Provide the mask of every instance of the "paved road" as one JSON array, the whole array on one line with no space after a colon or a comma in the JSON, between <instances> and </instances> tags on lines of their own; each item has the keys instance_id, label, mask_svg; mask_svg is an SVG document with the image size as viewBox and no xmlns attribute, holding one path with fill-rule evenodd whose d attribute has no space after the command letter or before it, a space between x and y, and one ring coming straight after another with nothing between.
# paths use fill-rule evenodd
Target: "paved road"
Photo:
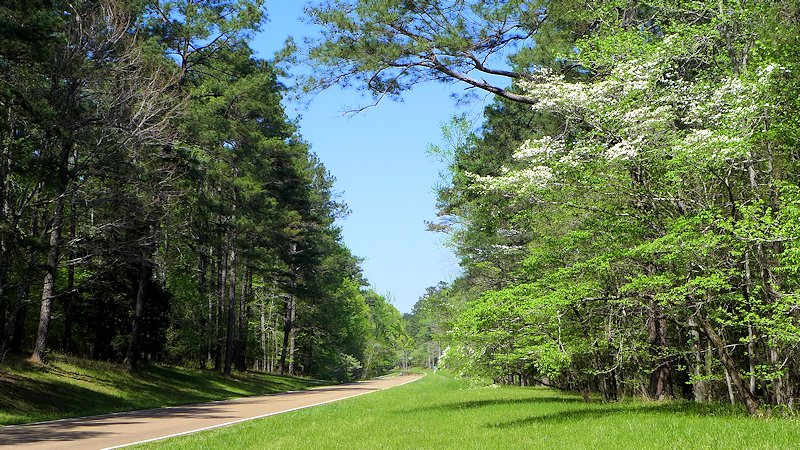
<instances>
[{"instance_id":1,"label":"paved road","mask_svg":"<svg viewBox=\"0 0 800 450\"><path fill-rule=\"evenodd\" d=\"M102 449L198 431L317 405L393 387L419 379L419 375L402 376L334 386L225 401L73 419L68 419L34 424L0 427L0 448L85 449Z\"/></svg>"}]
</instances>

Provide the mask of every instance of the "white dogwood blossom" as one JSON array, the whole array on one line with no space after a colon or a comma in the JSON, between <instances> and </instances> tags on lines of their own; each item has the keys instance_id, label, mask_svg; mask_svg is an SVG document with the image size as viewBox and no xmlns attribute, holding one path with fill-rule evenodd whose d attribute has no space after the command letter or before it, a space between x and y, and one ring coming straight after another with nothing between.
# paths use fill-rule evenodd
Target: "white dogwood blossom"
<instances>
[{"instance_id":1,"label":"white dogwood blossom","mask_svg":"<svg viewBox=\"0 0 800 450\"><path fill-rule=\"evenodd\" d=\"M503 169L503 174L499 176L482 176L467 172L466 175L472 179L476 185L486 192L491 192L504 193L511 192L530 195L533 191L547 187L548 183L553 177L553 173L551 168L546 166L535 166L517 170Z\"/></svg>"},{"instance_id":2,"label":"white dogwood blossom","mask_svg":"<svg viewBox=\"0 0 800 450\"><path fill-rule=\"evenodd\" d=\"M684 153L688 159L696 161L717 162L717 163L727 161L734 159L746 157L747 153L746 141L742 137L729 135L716 131L705 129L701 129L693 131L678 141L673 149Z\"/></svg>"},{"instance_id":3,"label":"white dogwood blossom","mask_svg":"<svg viewBox=\"0 0 800 450\"><path fill-rule=\"evenodd\" d=\"M606 150L605 155L609 160L622 159L630 159L635 157L637 153L635 148L630 142L623 140L610 148Z\"/></svg>"},{"instance_id":4,"label":"white dogwood blossom","mask_svg":"<svg viewBox=\"0 0 800 450\"><path fill-rule=\"evenodd\" d=\"M564 145L562 140L556 139L550 136L546 136L542 138L533 140L526 140L516 153L513 156L514 159L520 160L544 157L545 158L549 158L564 151Z\"/></svg>"},{"instance_id":5,"label":"white dogwood blossom","mask_svg":"<svg viewBox=\"0 0 800 450\"><path fill-rule=\"evenodd\" d=\"M649 53L647 59L622 60L613 65L603 77L589 81L572 81L549 69L539 69L529 81L519 83L527 95L540 101L532 107L538 111L562 117L566 123L580 124L578 134L547 136L528 140L512 155L517 164L512 168L504 168L501 177L475 177L482 188L525 197L533 190L545 188L557 178L560 170L574 168L586 162L604 160L610 163L625 164L652 152L680 154L682 159L702 164L719 164L747 156L747 137L758 128L761 118L769 114L771 106L764 96L776 75L786 73L784 68L771 64L757 71L755 77L732 76L728 79L712 81L688 81L680 75L679 56L671 54L674 39L668 35L657 50Z\"/></svg>"}]
</instances>

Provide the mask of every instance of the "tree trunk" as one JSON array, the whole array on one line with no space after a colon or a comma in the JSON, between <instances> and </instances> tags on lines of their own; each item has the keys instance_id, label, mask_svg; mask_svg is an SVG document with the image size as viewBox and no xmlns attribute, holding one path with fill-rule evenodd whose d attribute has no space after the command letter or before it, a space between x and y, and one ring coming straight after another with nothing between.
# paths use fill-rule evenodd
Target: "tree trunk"
<instances>
[{"instance_id":1,"label":"tree trunk","mask_svg":"<svg viewBox=\"0 0 800 450\"><path fill-rule=\"evenodd\" d=\"M751 320L748 318L747 325L748 336L747 345L749 376L749 390L755 395L756 384L755 365L755 338L754 327ZM742 288L742 293L749 311L752 312L752 300L751 296L752 290L752 274L750 266L750 252L745 250L744 255L743 269L744 275L744 282Z\"/></svg>"},{"instance_id":2,"label":"tree trunk","mask_svg":"<svg viewBox=\"0 0 800 450\"><path fill-rule=\"evenodd\" d=\"M28 297L30 288L32 281L26 278L21 284L17 292L17 303L15 308L5 325L5 334L8 338L7 345L0 346L0 360L7 350L16 353L20 353L22 348L22 343L24 336L24 328L28 307ZM32 273L35 269L35 260L33 251L29 247L29 253L27 265L28 273Z\"/></svg>"},{"instance_id":3,"label":"tree trunk","mask_svg":"<svg viewBox=\"0 0 800 450\"><path fill-rule=\"evenodd\" d=\"M72 349L72 345L73 311L74 304L76 300L76 292L74 283L75 275L74 265L71 264L68 268L67 287L67 295L65 296L64 315L63 349L65 353L71 353Z\"/></svg>"},{"instance_id":4,"label":"tree trunk","mask_svg":"<svg viewBox=\"0 0 800 450\"><path fill-rule=\"evenodd\" d=\"M73 306L76 300L77 294L75 286L75 266L74 261L76 256L74 245L70 245L69 254L70 262L67 268L68 272L67 277L67 294L65 298L63 348L65 353L70 353L72 349ZM74 240L76 236L77 216L77 193L74 188L71 195L70 210L70 241ZM78 157L73 151L73 159Z\"/></svg>"},{"instance_id":5,"label":"tree trunk","mask_svg":"<svg viewBox=\"0 0 800 450\"><path fill-rule=\"evenodd\" d=\"M692 348L694 360L692 367L692 372L694 376L692 383L692 389L695 402L704 402L709 400L707 381L703 379L702 369L704 365L704 361L702 353L700 349L700 335L697 321L694 317L690 317L688 324L692 338Z\"/></svg>"},{"instance_id":6,"label":"tree trunk","mask_svg":"<svg viewBox=\"0 0 800 450\"><path fill-rule=\"evenodd\" d=\"M716 332L711 325L705 318L698 314L697 319L712 345L714 346L731 380L731 382L736 389L746 405L748 411L751 415L755 415L758 411L758 403L745 384L739 373L735 362L728 352L722 339Z\"/></svg>"},{"instance_id":7,"label":"tree trunk","mask_svg":"<svg viewBox=\"0 0 800 450\"><path fill-rule=\"evenodd\" d=\"M8 327L11 329L11 338L8 350L13 353L21 353L23 348L23 344L25 333L25 323L27 319L29 306L27 300L28 286L23 286L25 297L22 304L18 305L12 315L11 322Z\"/></svg>"},{"instance_id":8,"label":"tree trunk","mask_svg":"<svg viewBox=\"0 0 800 450\"><path fill-rule=\"evenodd\" d=\"M661 400L673 397L672 386L671 361L669 357L664 354L666 349L667 340L666 331L667 322L661 307L655 300L651 298L649 304L649 316L647 322L648 334L650 347L650 353L653 359L654 366L651 371L648 392L650 397L655 400Z\"/></svg>"},{"instance_id":9,"label":"tree trunk","mask_svg":"<svg viewBox=\"0 0 800 450\"><path fill-rule=\"evenodd\" d=\"M263 297L260 303L259 301L260 309L260 336L261 358L260 370L266 371L267 363L267 353L266 330L266 309Z\"/></svg>"},{"instance_id":10,"label":"tree trunk","mask_svg":"<svg viewBox=\"0 0 800 450\"><path fill-rule=\"evenodd\" d=\"M296 327L294 327L294 323L296 318L296 300L292 302L292 316L291 321L293 325L289 332L289 352L288 371L290 375L296 375Z\"/></svg>"},{"instance_id":11,"label":"tree trunk","mask_svg":"<svg viewBox=\"0 0 800 450\"><path fill-rule=\"evenodd\" d=\"M20 353L24 336L24 326L27 313L30 287L33 282L31 275L36 272L36 264L35 251L29 243L26 249L26 258L25 273L18 289L17 294L17 303L11 311L5 310L0 310L4 323L0 324L2 332L0 336L0 359L9 351L13 353ZM31 227L31 236L36 235L37 231L36 221L34 220Z\"/></svg>"},{"instance_id":12,"label":"tree trunk","mask_svg":"<svg viewBox=\"0 0 800 450\"><path fill-rule=\"evenodd\" d=\"M218 371L222 369L222 331L224 328L223 318L224 314L224 303L225 299L227 256L220 245L217 257L218 282L217 303L217 315L215 335L214 370Z\"/></svg>"},{"instance_id":13,"label":"tree trunk","mask_svg":"<svg viewBox=\"0 0 800 450\"><path fill-rule=\"evenodd\" d=\"M126 370L131 372L136 371L139 357L140 341L140 331L145 299L145 288L149 272L148 267L148 263L143 253L143 258L140 265L140 269L136 299L131 331L129 338L129 343L125 360Z\"/></svg>"},{"instance_id":14,"label":"tree trunk","mask_svg":"<svg viewBox=\"0 0 800 450\"><path fill-rule=\"evenodd\" d=\"M230 255L229 272L228 314L227 323L226 345L225 362L223 374L227 377L231 375L232 366L234 354L234 335L236 320L236 277L235 273L236 257L235 250L231 244Z\"/></svg>"},{"instance_id":15,"label":"tree trunk","mask_svg":"<svg viewBox=\"0 0 800 450\"><path fill-rule=\"evenodd\" d=\"M150 221L148 228L148 233L145 244L141 251L140 271L139 275L136 299L128 348L125 360L127 371L136 371L140 353L140 332L145 301L146 301L145 291L148 278L151 274L153 267L151 263L154 253L154 243L158 226L155 221Z\"/></svg>"},{"instance_id":16,"label":"tree trunk","mask_svg":"<svg viewBox=\"0 0 800 450\"><path fill-rule=\"evenodd\" d=\"M773 392L773 399L775 404L785 404L786 402L785 396L783 390L783 376L777 375L772 381L771 385ZM781 364L777 348L771 347L770 350L770 362L774 370L778 368Z\"/></svg>"},{"instance_id":17,"label":"tree trunk","mask_svg":"<svg viewBox=\"0 0 800 450\"><path fill-rule=\"evenodd\" d=\"M723 371L724 369L727 390L730 404L734 405L736 403L736 399L731 377L730 372L727 368L723 366Z\"/></svg>"},{"instance_id":18,"label":"tree trunk","mask_svg":"<svg viewBox=\"0 0 800 450\"><path fill-rule=\"evenodd\" d=\"M245 371L247 368L246 353L248 324L249 316L248 311L252 290L252 273L249 267L245 269L242 281L242 291L239 297L239 308L238 329L236 342L235 361L235 366L238 370Z\"/></svg>"},{"instance_id":19,"label":"tree trunk","mask_svg":"<svg viewBox=\"0 0 800 450\"><path fill-rule=\"evenodd\" d=\"M39 322L34 349L30 359L34 363L43 364L45 357L51 316L52 304L56 294L56 277L58 268L65 201L68 188L68 167L69 157L72 153L72 143L64 142L61 149L58 177L51 229L49 239L49 249L45 269L43 284Z\"/></svg>"},{"instance_id":20,"label":"tree trunk","mask_svg":"<svg viewBox=\"0 0 800 450\"><path fill-rule=\"evenodd\" d=\"M0 322L0 326L3 331L8 330L8 326L10 319L7 311L8 307L5 301L4 289L6 283L9 258L7 258L4 237L0 232ZM0 336L0 360L9 346L8 333L4 332Z\"/></svg>"},{"instance_id":21,"label":"tree trunk","mask_svg":"<svg viewBox=\"0 0 800 450\"><path fill-rule=\"evenodd\" d=\"M283 338L283 342L281 350L280 364L280 374L285 375L287 371L287 354L291 344L291 352L293 357L294 347L293 330L293 323L295 315L295 310L294 297L291 293L286 296L286 304L284 316ZM293 366L289 366L288 370L290 374L292 372Z\"/></svg>"},{"instance_id":22,"label":"tree trunk","mask_svg":"<svg viewBox=\"0 0 800 450\"><path fill-rule=\"evenodd\" d=\"M0 223L7 223L11 215L11 206L9 196L9 192L11 189L11 172L13 164L12 153L10 149L14 139L14 128L11 124L13 119L11 108L7 108L7 113L8 135L0 140ZM5 301L5 290L8 279L8 272L10 268L11 258L7 233L0 232L0 320L4 321L1 325L7 329L7 312L8 307ZM5 350L8 344L5 332L0 338L0 349Z\"/></svg>"},{"instance_id":23,"label":"tree trunk","mask_svg":"<svg viewBox=\"0 0 800 450\"><path fill-rule=\"evenodd\" d=\"M207 259L202 247L198 252L198 294L202 303L208 302L207 317L206 319L205 330L206 341L201 350L202 353L200 357L199 366L202 369L206 369L207 364L211 357L211 344L207 337L212 335L213 328L212 323L213 318L212 311L212 305L210 299L207 294L208 290L207 285L206 273Z\"/></svg>"},{"instance_id":24,"label":"tree trunk","mask_svg":"<svg viewBox=\"0 0 800 450\"><path fill-rule=\"evenodd\" d=\"M279 360L281 353L281 348L282 342L279 338L279 332L281 319L279 317L275 317L273 325L272 339L273 349L271 357L271 365L273 374L277 370L279 370ZM281 337L283 334L281 332Z\"/></svg>"},{"instance_id":25,"label":"tree trunk","mask_svg":"<svg viewBox=\"0 0 800 450\"><path fill-rule=\"evenodd\" d=\"M304 361L304 365L303 369L305 373L309 373L312 369L314 360L313 359L314 355L313 354L315 338L314 336L315 332L313 328L312 328L309 333L308 343L306 349Z\"/></svg>"}]
</instances>

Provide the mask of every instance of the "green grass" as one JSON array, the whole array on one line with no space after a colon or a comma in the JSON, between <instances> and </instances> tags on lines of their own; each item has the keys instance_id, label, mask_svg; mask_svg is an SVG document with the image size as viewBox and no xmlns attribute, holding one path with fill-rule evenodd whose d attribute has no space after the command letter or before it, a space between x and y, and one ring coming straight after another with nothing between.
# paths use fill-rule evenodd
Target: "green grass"
<instances>
[{"instance_id":1,"label":"green grass","mask_svg":"<svg viewBox=\"0 0 800 450\"><path fill-rule=\"evenodd\" d=\"M544 388L494 387L475 388L441 374L430 374L420 381L381 392L219 429L147 444L136 448L216 449L221 448L251 449L272 448L306 449L333 448L351 449L384 448L442 449L566 448L608 449L631 448L672 449L699 448L800 448L800 421L789 419L754 419L727 405L698 405L686 402L655 402L585 403L580 398Z\"/></svg>"},{"instance_id":2,"label":"green grass","mask_svg":"<svg viewBox=\"0 0 800 450\"><path fill-rule=\"evenodd\" d=\"M236 373L229 379L214 372L162 366L146 366L136 375L128 374L120 365L54 355L47 366L34 366L21 359L13 360L0 366L0 425L14 424L123 411L170 406L301 389L322 384L320 381L256 373Z\"/></svg>"}]
</instances>

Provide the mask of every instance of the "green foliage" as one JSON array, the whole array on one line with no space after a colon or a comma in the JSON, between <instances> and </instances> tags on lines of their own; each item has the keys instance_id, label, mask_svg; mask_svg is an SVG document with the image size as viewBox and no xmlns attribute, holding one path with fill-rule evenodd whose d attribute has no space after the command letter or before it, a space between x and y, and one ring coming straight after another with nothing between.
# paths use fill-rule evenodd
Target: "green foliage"
<instances>
[{"instance_id":1,"label":"green foliage","mask_svg":"<svg viewBox=\"0 0 800 450\"><path fill-rule=\"evenodd\" d=\"M387 373L396 367L407 368L408 356L408 345L406 327L399 311L384 297L372 291L365 291L364 298L369 310L369 327L363 361L364 370L363 374L365 378Z\"/></svg>"},{"instance_id":2,"label":"green foliage","mask_svg":"<svg viewBox=\"0 0 800 450\"><path fill-rule=\"evenodd\" d=\"M224 428L144 445L139 448L208 449L229 445L244 449L258 448L267 442L282 448L533 448L659 449L664 448L729 448L733 447L780 448L792 446L799 437L796 419L777 418L765 420L748 418L741 409L721 404L698 404L676 401L649 403L638 401L610 403L584 402L578 397L549 389L506 386L471 386L444 373L437 372L411 384L351 399Z\"/></svg>"},{"instance_id":3,"label":"green foliage","mask_svg":"<svg viewBox=\"0 0 800 450\"><path fill-rule=\"evenodd\" d=\"M345 247L334 221L348 212L332 193L333 178L305 143L281 104L285 90L272 63L257 57L248 44L267 19L263 0L172 0L149 2L13 2L0 5L0 259L0 358L35 347L36 357L45 358L46 347L109 361L127 361L133 371L138 359L213 368L230 375L233 368L305 374L345 380L360 377L372 341L391 349L395 340L372 334L375 327L399 327L399 313L375 316L366 302L359 260ZM368 369L374 374L393 367L397 360L391 357ZM38 298L43 307L37 324Z\"/></svg>"},{"instance_id":4,"label":"green foliage","mask_svg":"<svg viewBox=\"0 0 800 450\"><path fill-rule=\"evenodd\" d=\"M337 0L313 4L308 9L311 21L323 27L320 38L307 43L310 62L314 68L314 75L307 80L307 88L313 90L338 85L346 86L355 85L367 90L378 100L384 97L399 98L402 93L421 81L458 81L516 101L526 102L525 98L497 83L492 84L474 73L518 79L525 77L524 69L541 61L540 51L515 58L514 62L521 70L506 70L503 56L514 54L518 48L530 47L530 42L537 33L551 37L552 41L564 45L564 30L559 28L571 18L551 24L549 17L550 2L525 0L499 1L464 1L442 0L419 2L400 0ZM576 2L562 2L556 9L563 13L570 13Z\"/></svg>"},{"instance_id":5,"label":"green foliage","mask_svg":"<svg viewBox=\"0 0 800 450\"><path fill-rule=\"evenodd\" d=\"M519 58L551 52L548 59L530 67L513 87L531 101L510 106L505 99L485 112L484 125L468 138L457 139L449 153L449 181L440 189L439 208L445 219L436 229L450 232L466 273L458 284L478 287L467 302L450 287L443 289L445 302L455 309L455 320L446 325L445 363L467 375L490 376L498 382L515 383L536 380L585 393L599 391L605 399L644 394L653 398L680 396L703 401L730 395L744 402L754 414L758 403L788 404L794 382L798 318L796 312L797 165L796 160L796 57L789 54L797 44L796 2L592 2L575 12L547 5L547 21L576 20L551 45L548 37L519 53Z\"/></svg>"}]
</instances>

